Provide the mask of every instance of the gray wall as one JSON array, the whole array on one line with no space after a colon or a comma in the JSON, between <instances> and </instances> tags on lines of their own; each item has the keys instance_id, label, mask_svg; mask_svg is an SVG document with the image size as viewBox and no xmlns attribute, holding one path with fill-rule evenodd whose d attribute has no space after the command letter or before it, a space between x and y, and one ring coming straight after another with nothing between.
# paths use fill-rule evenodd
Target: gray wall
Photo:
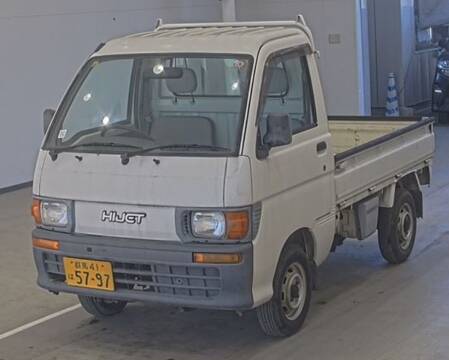
<instances>
[{"instance_id":1,"label":"gray wall","mask_svg":"<svg viewBox=\"0 0 449 360\"><path fill-rule=\"evenodd\" d=\"M419 2L420 18L420 27L423 28L431 26L440 25L444 25L449 24L449 1L445 0L414 0Z\"/></svg>"},{"instance_id":2,"label":"gray wall","mask_svg":"<svg viewBox=\"0 0 449 360\"><path fill-rule=\"evenodd\" d=\"M297 13L302 13L305 17L314 34L317 46L321 53L319 64L329 114L336 115L349 115L368 114L370 110L369 95L370 91L369 62L369 57L366 52L366 44L368 40L368 30L366 4L365 0L236 0L237 20L294 20ZM341 44L329 44L329 34L341 34ZM365 45L365 54L363 49Z\"/></svg>"},{"instance_id":3,"label":"gray wall","mask_svg":"<svg viewBox=\"0 0 449 360\"><path fill-rule=\"evenodd\" d=\"M157 18L161 17L170 22L181 21L221 21L221 4L215 0L129 0L125 1L111 0L70 0L1 0L0 6L0 188L11 186L31 180L36 155L42 139L42 110L47 107L56 107L65 90L78 68L99 43L111 38L134 32L145 31L152 29Z\"/></svg>"}]
</instances>

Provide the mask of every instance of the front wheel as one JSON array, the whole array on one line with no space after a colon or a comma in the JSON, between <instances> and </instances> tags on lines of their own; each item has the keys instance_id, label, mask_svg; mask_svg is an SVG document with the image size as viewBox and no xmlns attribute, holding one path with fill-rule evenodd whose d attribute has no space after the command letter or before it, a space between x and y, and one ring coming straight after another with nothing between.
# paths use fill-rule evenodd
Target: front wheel
<instances>
[{"instance_id":1,"label":"front wheel","mask_svg":"<svg viewBox=\"0 0 449 360\"><path fill-rule=\"evenodd\" d=\"M416 233L417 224L416 207L414 198L408 190L399 188L396 193L394 205L392 209L380 209L379 218L379 226L378 233L380 250L384 258L391 264L399 264L405 262L410 256L414 246Z\"/></svg>"},{"instance_id":2,"label":"front wheel","mask_svg":"<svg viewBox=\"0 0 449 360\"><path fill-rule=\"evenodd\" d=\"M290 336L299 331L303 324L309 309L312 291L312 275L307 257L302 251L296 248L291 247L284 250L278 265L275 276L273 286L274 293L272 299L267 303L260 306L257 310L257 314L260 326L266 335L277 337L285 337Z\"/></svg>"},{"instance_id":3,"label":"front wheel","mask_svg":"<svg viewBox=\"0 0 449 360\"><path fill-rule=\"evenodd\" d=\"M103 318L115 315L121 313L128 303L124 301L109 300L88 296L82 296L78 296L80 303L84 309L86 311L97 318Z\"/></svg>"}]
</instances>

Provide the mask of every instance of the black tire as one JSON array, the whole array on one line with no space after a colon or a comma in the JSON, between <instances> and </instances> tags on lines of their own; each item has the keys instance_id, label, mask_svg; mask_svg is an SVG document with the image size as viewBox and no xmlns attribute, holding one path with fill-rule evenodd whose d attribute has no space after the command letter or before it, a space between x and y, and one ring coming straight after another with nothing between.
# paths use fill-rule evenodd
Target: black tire
<instances>
[{"instance_id":1,"label":"black tire","mask_svg":"<svg viewBox=\"0 0 449 360\"><path fill-rule=\"evenodd\" d=\"M399 187L396 192L394 205L392 209L381 208L379 213L378 237L380 250L385 260L392 264L400 264L406 261L412 253L415 241L417 224L416 207L415 200L409 191Z\"/></svg>"},{"instance_id":2,"label":"black tire","mask_svg":"<svg viewBox=\"0 0 449 360\"><path fill-rule=\"evenodd\" d=\"M80 303L84 309L86 311L97 318L103 318L112 316L121 313L128 303L124 301L119 301L109 300L88 296L83 296L79 295L78 297Z\"/></svg>"},{"instance_id":3,"label":"black tire","mask_svg":"<svg viewBox=\"0 0 449 360\"><path fill-rule=\"evenodd\" d=\"M304 322L309 309L312 292L313 282L312 273L309 262L306 256L300 249L293 247L289 247L284 250L279 261L276 271L273 283L273 289L274 293L271 300L256 309L259 323L264 333L269 336L276 337L288 337L298 332L301 328ZM296 310L286 305L298 302L298 307ZM294 284L297 280L299 283Z\"/></svg>"}]
</instances>

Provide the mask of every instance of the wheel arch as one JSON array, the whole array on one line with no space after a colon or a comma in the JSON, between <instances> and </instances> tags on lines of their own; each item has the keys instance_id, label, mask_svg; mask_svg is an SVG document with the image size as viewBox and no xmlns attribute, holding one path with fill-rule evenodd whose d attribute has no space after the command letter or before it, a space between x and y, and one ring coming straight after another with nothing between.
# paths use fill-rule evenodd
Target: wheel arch
<instances>
[{"instance_id":1,"label":"wheel arch","mask_svg":"<svg viewBox=\"0 0 449 360\"><path fill-rule=\"evenodd\" d=\"M398 183L397 187L403 188L409 191L415 200L416 214L418 218L423 218L423 197L418 177L416 173L411 173L402 178Z\"/></svg>"},{"instance_id":2,"label":"wheel arch","mask_svg":"<svg viewBox=\"0 0 449 360\"><path fill-rule=\"evenodd\" d=\"M314 237L312 231L308 228L300 228L293 232L287 239L284 244L281 254L289 247L299 247L305 254L310 262L314 264L315 254L315 244Z\"/></svg>"}]
</instances>

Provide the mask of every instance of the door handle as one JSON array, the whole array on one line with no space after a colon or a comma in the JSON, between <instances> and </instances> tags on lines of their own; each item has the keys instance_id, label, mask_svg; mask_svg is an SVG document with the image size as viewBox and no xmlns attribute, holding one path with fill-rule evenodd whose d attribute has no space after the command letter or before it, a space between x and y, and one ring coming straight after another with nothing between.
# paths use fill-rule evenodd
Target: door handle
<instances>
[{"instance_id":1,"label":"door handle","mask_svg":"<svg viewBox=\"0 0 449 360\"><path fill-rule=\"evenodd\" d=\"M319 154L324 153L327 149L327 143L323 141L323 142L318 143L316 147L317 153Z\"/></svg>"}]
</instances>

